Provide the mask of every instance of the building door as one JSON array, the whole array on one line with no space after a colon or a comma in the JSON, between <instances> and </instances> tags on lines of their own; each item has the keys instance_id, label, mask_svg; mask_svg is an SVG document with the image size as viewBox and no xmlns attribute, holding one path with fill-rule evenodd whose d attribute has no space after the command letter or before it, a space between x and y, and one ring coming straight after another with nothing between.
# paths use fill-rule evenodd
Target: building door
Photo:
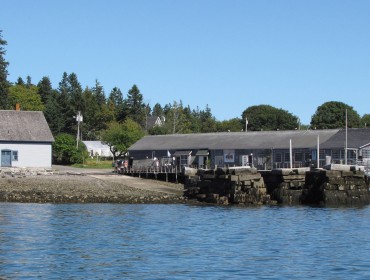
<instances>
[{"instance_id":1,"label":"building door","mask_svg":"<svg viewBox=\"0 0 370 280\"><path fill-rule=\"evenodd\" d=\"M11 167L11 151L9 150L2 150L1 153L1 167Z\"/></svg>"}]
</instances>

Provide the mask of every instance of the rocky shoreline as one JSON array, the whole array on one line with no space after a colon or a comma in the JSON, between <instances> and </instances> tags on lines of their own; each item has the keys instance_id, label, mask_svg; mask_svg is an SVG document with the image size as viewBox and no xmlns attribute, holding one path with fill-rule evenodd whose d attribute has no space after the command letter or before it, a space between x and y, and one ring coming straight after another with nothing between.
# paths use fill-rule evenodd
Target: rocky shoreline
<instances>
[{"instance_id":1,"label":"rocky shoreline","mask_svg":"<svg viewBox=\"0 0 370 280\"><path fill-rule=\"evenodd\" d=\"M61 170L58 168L48 169L0 168L0 202L39 203L125 203L129 204L140 203L184 203L188 201L183 196L183 185L166 183L152 180L147 180L114 174L110 171L78 169L69 168Z\"/></svg>"}]
</instances>

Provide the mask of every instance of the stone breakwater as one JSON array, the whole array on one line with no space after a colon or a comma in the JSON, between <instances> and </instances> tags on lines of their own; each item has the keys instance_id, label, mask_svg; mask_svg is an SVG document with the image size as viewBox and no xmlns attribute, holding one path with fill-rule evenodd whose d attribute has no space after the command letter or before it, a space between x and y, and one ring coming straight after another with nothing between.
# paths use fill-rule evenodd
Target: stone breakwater
<instances>
[{"instance_id":1,"label":"stone breakwater","mask_svg":"<svg viewBox=\"0 0 370 280\"><path fill-rule=\"evenodd\" d=\"M183 185L173 184L167 184L165 187L163 182L133 178L114 174L102 175L97 178L88 173L81 173L76 170L71 170L60 172L50 169L12 168L0 168L0 202L44 203L183 203L187 200L182 195L183 189Z\"/></svg>"},{"instance_id":2,"label":"stone breakwater","mask_svg":"<svg viewBox=\"0 0 370 280\"><path fill-rule=\"evenodd\" d=\"M267 204L296 205L303 204L335 207L346 206L361 206L370 204L369 178L365 175L364 171L355 166L330 165L325 169L312 169L308 168L288 169L278 169L270 171L258 171L253 168L243 168L239 167L223 168L219 168L215 170L205 170L185 169L185 195L189 198L194 198L200 201L217 204L229 204L256 205Z\"/></svg>"},{"instance_id":3,"label":"stone breakwater","mask_svg":"<svg viewBox=\"0 0 370 280\"><path fill-rule=\"evenodd\" d=\"M197 170L188 168L184 171L186 176L185 185L185 194L188 198L195 199L201 202L203 202L226 205L230 204L249 205L276 204L276 201L271 200L261 175L255 168L235 167L228 168L218 168L214 170Z\"/></svg>"}]
</instances>

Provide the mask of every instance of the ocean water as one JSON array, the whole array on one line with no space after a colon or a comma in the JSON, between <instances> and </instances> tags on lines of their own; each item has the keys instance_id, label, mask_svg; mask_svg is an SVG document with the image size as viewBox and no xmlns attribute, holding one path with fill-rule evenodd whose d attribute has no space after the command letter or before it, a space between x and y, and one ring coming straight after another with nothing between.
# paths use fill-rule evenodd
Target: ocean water
<instances>
[{"instance_id":1,"label":"ocean water","mask_svg":"<svg viewBox=\"0 0 370 280\"><path fill-rule=\"evenodd\" d=\"M250 208L179 205L131 205L109 204L29 204L0 203L0 279L202 279L370 279L370 208L257 207Z\"/></svg>"}]
</instances>

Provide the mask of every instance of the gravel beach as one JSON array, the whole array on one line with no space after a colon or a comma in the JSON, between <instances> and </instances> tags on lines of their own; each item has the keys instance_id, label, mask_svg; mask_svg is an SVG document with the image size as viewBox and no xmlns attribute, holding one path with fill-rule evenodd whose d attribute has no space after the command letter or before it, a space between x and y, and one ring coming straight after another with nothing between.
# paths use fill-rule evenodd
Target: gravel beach
<instances>
[{"instance_id":1,"label":"gravel beach","mask_svg":"<svg viewBox=\"0 0 370 280\"><path fill-rule=\"evenodd\" d=\"M143 179L122 175L117 175L110 170L92 169L84 169L61 166L53 166L50 170L40 169L18 168L0 168L0 202L44 203L185 203L186 199L183 196L183 185L151 180Z\"/></svg>"}]
</instances>

